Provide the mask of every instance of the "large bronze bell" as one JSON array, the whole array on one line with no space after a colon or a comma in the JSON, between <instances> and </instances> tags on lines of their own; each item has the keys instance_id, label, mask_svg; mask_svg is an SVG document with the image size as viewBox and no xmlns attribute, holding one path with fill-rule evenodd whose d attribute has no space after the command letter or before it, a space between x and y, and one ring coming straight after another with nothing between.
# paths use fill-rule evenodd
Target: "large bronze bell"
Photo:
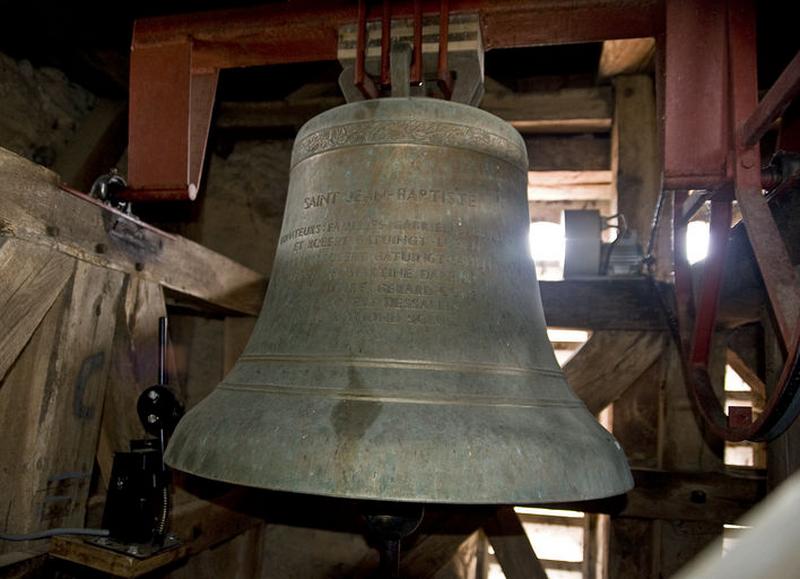
<instances>
[{"instance_id":1,"label":"large bronze bell","mask_svg":"<svg viewBox=\"0 0 800 579\"><path fill-rule=\"evenodd\" d=\"M569 389L548 341L535 271L528 251L527 152L521 136L507 123L474 107L424 98L387 98L344 105L319 115L303 126L294 145L289 191L277 255L264 306L246 350L223 382L179 423L165 457L170 466L203 477L261 488L353 498L446 503L527 504L591 499L624 493L633 482L621 447Z\"/></svg>"}]
</instances>

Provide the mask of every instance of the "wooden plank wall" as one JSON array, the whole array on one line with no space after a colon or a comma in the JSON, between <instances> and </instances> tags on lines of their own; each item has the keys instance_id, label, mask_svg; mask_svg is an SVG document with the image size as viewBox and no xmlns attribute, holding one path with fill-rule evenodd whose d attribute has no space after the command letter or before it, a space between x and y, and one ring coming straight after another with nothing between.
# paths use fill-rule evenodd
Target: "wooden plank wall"
<instances>
[{"instance_id":1,"label":"wooden plank wall","mask_svg":"<svg viewBox=\"0 0 800 579\"><path fill-rule=\"evenodd\" d=\"M166 314L164 286L209 310L250 316L258 311L266 282L264 277L222 256L179 237L163 233L58 187L57 176L0 148L0 347L0 418L4 427L0 443L0 512L4 513L3 532L18 534L56 527L80 527L96 521L90 510L90 491L103 492L108 482L114 451L126 450L130 439L145 435L134 410L139 392L157 381L158 318ZM223 542L253 526L253 520L219 525L204 506L210 504L183 492L181 511L201 513L200 521L176 515L176 521L190 525L206 537L222 537ZM0 555L9 562L47 550L47 541L21 543L0 542ZM256 531L241 541L243 553L261 538ZM220 531L204 528L215 523ZM222 511L227 519L233 511Z\"/></svg>"}]
</instances>

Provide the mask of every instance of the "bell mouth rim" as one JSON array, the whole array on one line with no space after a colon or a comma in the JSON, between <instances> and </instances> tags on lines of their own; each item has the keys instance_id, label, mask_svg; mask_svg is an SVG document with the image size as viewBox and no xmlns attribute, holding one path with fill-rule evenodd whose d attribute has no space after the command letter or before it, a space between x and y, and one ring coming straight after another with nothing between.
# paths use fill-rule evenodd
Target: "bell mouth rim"
<instances>
[{"instance_id":1,"label":"bell mouth rim","mask_svg":"<svg viewBox=\"0 0 800 579\"><path fill-rule=\"evenodd\" d=\"M515 506L524 507L552 507L568 504L575 509L581 504L602 500L609 500L623 496L634 488L635 483L630 473L626 488L613 494L604 493L577 499L568 497L544 500L540 502L520 501L452 501L421 498L400 498L362 494L341 494L319 491L298 490L294 488L266 487L238 482L221 477L217 477L198 473L186 468L175 466L170 460L166 459L167 465L191 476L212 481L256 490L304 496L357 501L429 505L481 507Z\"/></svg>"}]
</instances>

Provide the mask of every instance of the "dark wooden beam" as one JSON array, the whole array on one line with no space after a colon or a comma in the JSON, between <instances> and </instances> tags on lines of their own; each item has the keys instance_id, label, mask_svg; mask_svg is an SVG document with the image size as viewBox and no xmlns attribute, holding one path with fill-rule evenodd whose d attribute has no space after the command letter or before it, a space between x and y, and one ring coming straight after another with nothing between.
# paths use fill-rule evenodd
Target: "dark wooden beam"
<instances>
[{"instance_id":1,"label":"dark wooden beam","mask_svg":"<svg viewBox=\"0 0 800 579\"><path fill-rule=\"evenodd\" d=\"M609 87L563 89L558 91L519 93L487 93L481 103L481 108L509 122L522 133L585 133L608 132L611 128L613 105L612 93Z\"/></svg>"},{"instance_id":2,"label":"dark wooden beam","mask_svg":"<svg viewBox=\"0 0 800 579\"><path fill-rule=\"evenodd\" d=\"M610 87L591 87L524 93L508 93L490 92L485 95L481 103L481 108L507 121L525 134L579 133L607 133L611 130L613 111L613 99ZM312 117L345 102L341 96L317 96L305 98L294 98L281 101L259 102L221 102L215 128L235 135L254 136L278 129L290 128L295 130Z\"/></svg>"},{"instance_id":3,"label":"dark wooden beam","mask_svg":"<svg viewBox=\"0 0 800 579\"><path fill-rule=\"evenodd\" d=\"M588 171L609 170L611 166L610 153L610 140L602 135L585 134L573 135L538 135L534 134L524 136L529 157L529 166L532 171Z\"/></svg>"},{"instance_id":4,"label":"dark wooden beam","mask_svg":"<svg viewBox=\"0 0 800 579\"><path fill-rule=\"evenodd\" d=\"M187 239L161 231L121 212L112 209L84 195L62 189L57 175L4 149L0 149L0 238L13 238L52 249L91 264L122 272L159 284L180 294L234 313L258 315L266 288L266 279L261 275L225 257Z\"/></svg>"},{"instance_id":5,"label":"dark wooden beam","mask_svg":"<svg viewBox=\"0 0 800 579\"><path fill-rule=\"evenodd\" d=\"M654 211L661 192L661 173L655 93L653 80L647 75L619 76L614 81L615 92L614 127L612 134L612 169L615 173L615 179L618 198L618 211L625 215L629 229L637 234L637 238L645 251L649 242ZM660 268L670 271L672 265L671 250L658 255ZM665 272L659 279L667 279ZM671 247L662 247L663 251L671 249Z\"/></svg>"},{"instance_id":6,"label":"dark wooden beam","mask_svg":"<svg viewBox=\"0 0 800 579\"><path fill-rule=\"evenodd\" d=\"M400 562L401 576L425 578L431 577L448 565L464 543L480 528L490 514L486 509L445 509L442 510L429 509L419 531L404 544Z\"/></svg>"},{"instance_id":7,"label":"dark wooden beam","mask_svg":"<svg viewBox=\"0 0 800 579\"><path fill-rule=\"evenodd\" d=\"M619 519L690 521L724 524L734 523L766 496L766 478L763 471L743 469L731 469L720 472L671 471L634 467L632 471L635 487L625 495L602 500L553 505L553 508L567 508L586 512L610 514Z\"/></svg>"},{"instance_id":8,"label":"dark wooden beam","mask_svg":"<svg viewBox=\"0 0 800 579\"><path fill-rule=\"evenodd\" d=\"M555 327L582 328L597 330L627 330L660 331L668 329L658 295L651 281L647 278L627 278L599 277L594 279L580 280L544 281L539 282L547 325Z\"/></svg>"},{"instance_id":9,"label":"dark wooden beam","mask_svg":"<svg viewBox=\"0 0 800 579\"><path fill-rule=\"evenodd\" d=\"M488 519L483 528L495 552L495 556L502 569L506 579L547 579L547 575L535 553L517 514L512 507L499 507L493 516Z\"/></svg>"},{"instance_id":10,"label":"dark wooden beam","mask_svg":"<svg viewBox=\"0 0 800 579\"><path fill-rule=\"evenodd\" d=\"M621 396L661 355L666 343L670 338L667 332L639 331L596 331L589 340L565 365L564 370L568 382L578 396L593 414L597 414Z\"/></svg>"}]
</instances>

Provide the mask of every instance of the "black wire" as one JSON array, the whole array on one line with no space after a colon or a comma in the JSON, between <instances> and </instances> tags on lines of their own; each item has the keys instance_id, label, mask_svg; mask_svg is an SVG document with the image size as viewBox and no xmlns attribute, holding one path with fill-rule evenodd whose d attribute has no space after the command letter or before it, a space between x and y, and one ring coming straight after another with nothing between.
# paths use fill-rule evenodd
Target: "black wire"
<instances>
[{"instance_id":1,"label":"black wire","mask_svg":"<svg viewBox=\"0 0 800 579\"><path fill-rule=\"evenodd\" d=\"M47 539L56 536L69 535L97 536L102 537L109 536L110 532L106 529L78 528L55 528L24 534L10 534L0 533L0 540L9 541L23 541Z\"/></svg>"}]
</instances>

